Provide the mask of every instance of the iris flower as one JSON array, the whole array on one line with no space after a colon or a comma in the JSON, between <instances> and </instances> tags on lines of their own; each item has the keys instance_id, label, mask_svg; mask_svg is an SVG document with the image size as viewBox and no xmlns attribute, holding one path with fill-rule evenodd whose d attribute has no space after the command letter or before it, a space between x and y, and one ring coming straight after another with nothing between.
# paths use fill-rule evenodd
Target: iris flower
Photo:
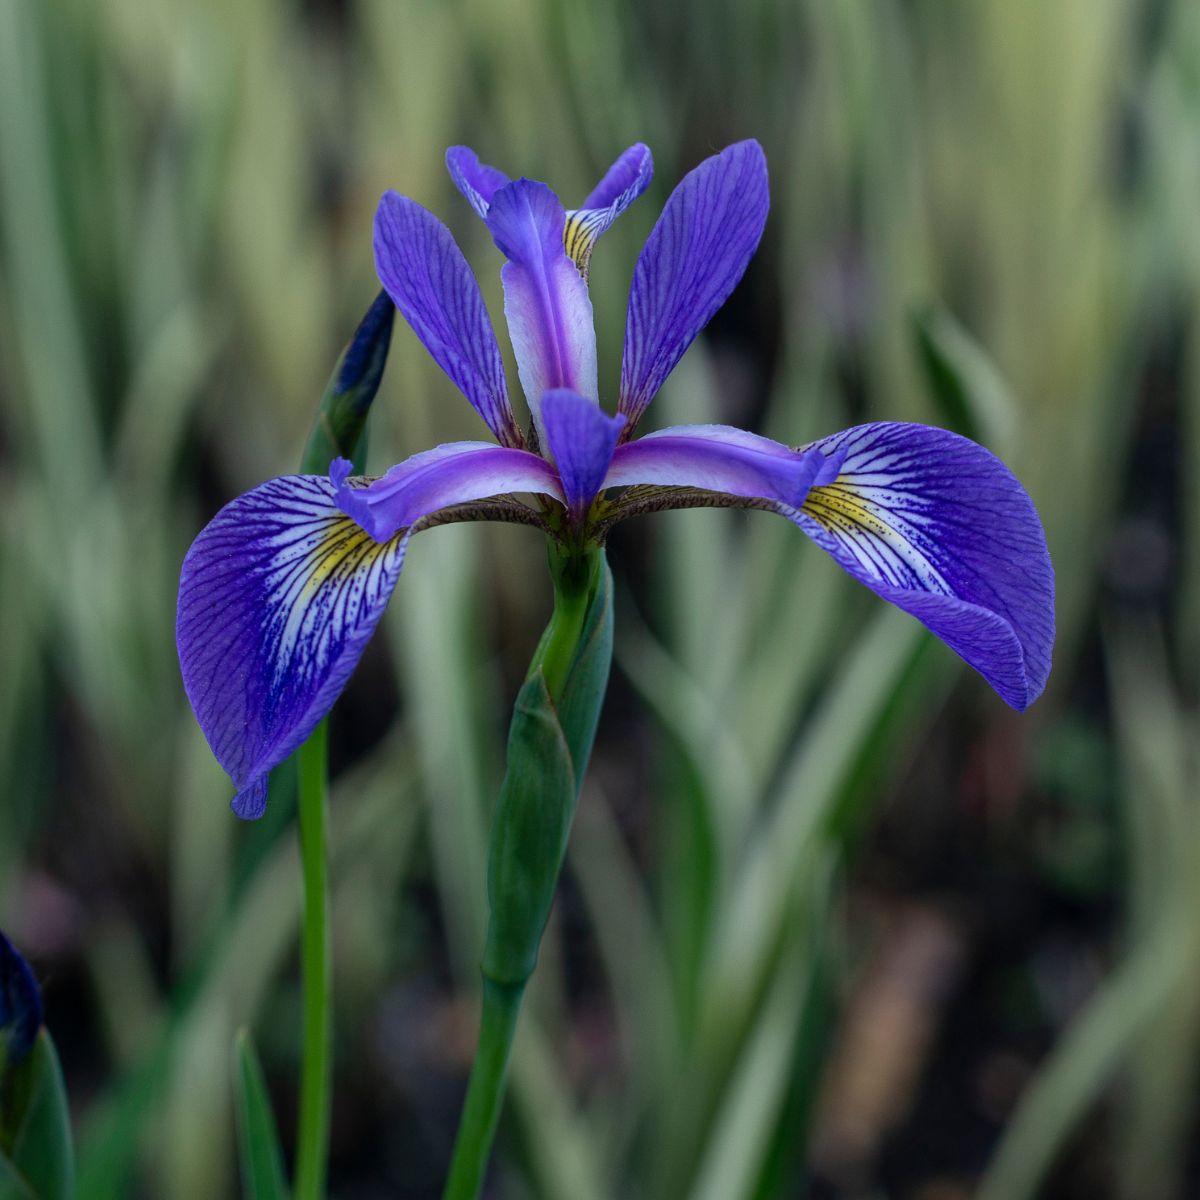
<instances>
[{"instance_id":1,"label":"iris flower","mask_svg":"<svg viewBox=\"0 0 1200 1200\"><path fill-rule=\"evenodd\" d=\"M447 443L408 458L377 478L352 477L349 461L334 460L328 476L294 475L272 479L229 503L195 539L182 568L176 635L186 690L211 747L237 788L233 810L246 819L263 813L268 773L307 738L339 695L385 609L414 532L455 521L496 520L536 526L569 550L603 544L614 524L642 512L706 506L759 508L789 519L865 586L920 620L1020 711L1040 694L1048 677L1054 633L1053 573L1039 516L1019 481L989 451L954 433L920 424L866 423L796 448L726 425L683 425L634 436L650 402L694 339L738 284L760 240L769 205L765 156L757 142L746 140L704 160L673 191L639 255L630 289L619 393L613 416L600 405L588 267L595 241L650 183L651 153L639 143L621 155L579 209L567 210L545 183L507 177L462 146L446 153L452 179L485 223L501 254L505 315L532 424L523 434L511 407L500 350L475 277L446 226L413 200L388 191L373 226L375 257L381 284L431 355L472 405L496 440Z\"/></svg>"}]
</instances>

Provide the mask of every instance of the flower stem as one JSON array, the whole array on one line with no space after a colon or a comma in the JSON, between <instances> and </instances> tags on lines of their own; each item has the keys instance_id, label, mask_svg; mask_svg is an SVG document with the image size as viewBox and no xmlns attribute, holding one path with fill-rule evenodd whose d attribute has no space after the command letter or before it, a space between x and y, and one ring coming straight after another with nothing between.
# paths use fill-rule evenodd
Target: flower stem
<instances>
[{"instance_id":1,"label":"flower stem","mask_svg":"<svg viewBox=\"0 0 1200 1200\"><path fill-rule=\"evenodd\" d=\"M502 1105L507 1067L525 985L498 983L484 978L480 1034L443 1200L475 1200L481 1187Z\"/></svg>"},{"instance_id":2,"label":"flower stem","mask_svg":"<svg viewBox=\"0 0 1200 1200\"><path fill-rule=\"evenodd\" d=\"M554 606L551 618L540 640L529 667L528 677L541 669L551 696L557 700L561 695L588 611L602 559L599 551L567 556L551 542L550 551L550 565L555 584Z\"/></svg>"},{"instance_id":3,"label":"flower stem","mask_svg":"<svg viewBox=\"0 0 1200 1200\"><path fill-rule=\"evenodd\" d=\"M443 1200L478 1200L503 1103L506 1071L525 986L534 969L556 889L580 785L587 766L612 656L611 582L601 549L566 550L550 545L550 568L554 583L554 609L516 701L509 737L506 775L492 823L488 866L489 928L482 961L483 989L480 1035Z\"/></svg>"},{"instance_id":4,"label":"flower stem","mask_svg":"<svg viewBox=\"0 0 1200 1200\"><path fill-rule=\"evenodd\" d=\"M299 818L303 889L302 967L304 996L304 1046L295 1170L295 1200L321 1200L325 1195L330 1114L332 1012L326 819L327 815L327 723L323 721L299 750Z\"/></svg>"}]
</instances>

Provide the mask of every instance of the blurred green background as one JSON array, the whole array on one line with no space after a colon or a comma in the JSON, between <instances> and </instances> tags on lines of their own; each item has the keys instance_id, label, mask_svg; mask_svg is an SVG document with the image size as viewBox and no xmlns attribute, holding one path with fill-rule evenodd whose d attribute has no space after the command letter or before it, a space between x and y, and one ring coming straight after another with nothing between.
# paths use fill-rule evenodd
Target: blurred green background
<instances>
[{"instance_id":1,"label":"blurred green background","mask_svg":"<svg viewBox=\"0 0 1200 1200\"><path fill-rule=\"evenodd\" d=\"M1191 0L741 0L741 4L557 0L0 0L0 922L36 965L73 1094L83 1199L237 1196L230 1074L234 1031L249 1024L259 1041L286 1140L293 1127L299 1032L296 944L299 891L290 781L280 772L265 822L243 827L180 690L172 633L178 565L192 537L226 499L295 463L334 356L375 294L369 232L378 194L394 186L446 218L472 261L499 322L498 253L444 174L442 150L455 141L578 202L622 147L644 139L657 157L654 186L601 243L592 270L604 396L615 393L627 285L638 248L679 174L732 139L759 137L771 163L773 215L746 280L657 400L649 422L723 420L798 443L861 419L920 419L969 432L1009 460L1042 511L1058 574L1060 635L1049 693L1018 718L914 623L866 594L782 520L725 512L663 514L616 533L617 666L539 974L521 1031L490 1195L502 1200L1122 1197L1200 1196L1196 1095L1200 1018L1200 848L1193 769L1200 630L1200 7ZM508 709L550 603L538 538L527 529L463 526L417 538L390 612L334 718L335 965L338 1008L332 1194L345 1199L437 1196L473 1045L486 821L500 776ZM477 419L401 324L370 432L373 470L439 441L481 436Z\"/></svg>"}]
</instances>

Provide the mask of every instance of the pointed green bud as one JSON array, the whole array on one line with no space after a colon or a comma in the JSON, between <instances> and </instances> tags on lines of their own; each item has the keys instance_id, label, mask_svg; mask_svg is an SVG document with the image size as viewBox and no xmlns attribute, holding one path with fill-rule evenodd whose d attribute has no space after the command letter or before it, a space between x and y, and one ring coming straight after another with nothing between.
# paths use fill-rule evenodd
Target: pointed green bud
<instances>
[{"instance_id":1,"label":"pointed green bud","mask_svg":"<svg viewBox=\"0 0 1200 1200\"><path fill-rule=\"evenodd\" d=\"M382 290L359 325L353 337L339 358L327 386L302 457L302 473L325 474L334 458L343 457L352 460L357 473L362 471L366 455L365 427L369 410L378 390L386 363L394 320L395 308L389 296Z\"/></svg>"}]
</instances>

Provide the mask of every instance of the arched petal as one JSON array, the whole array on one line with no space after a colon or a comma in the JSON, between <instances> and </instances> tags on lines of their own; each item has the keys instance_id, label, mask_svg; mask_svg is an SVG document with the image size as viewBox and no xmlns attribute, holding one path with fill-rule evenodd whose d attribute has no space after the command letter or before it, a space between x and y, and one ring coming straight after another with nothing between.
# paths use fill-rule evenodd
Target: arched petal
<instances>
[{"instance_id":1,"label":"arched petal","mask_svg":"<svg viewBox=\"0 0 1200 1200\"><path fill-rule=\"evenodd\" d=\"M653 175L653 160L649 148L641 143L636 143L625 150L613 163L582 205L581 210L605 209L619 204L618 214L643 192L649 184Z\"/></svg>"},{"instance_id":2,"label":"arched petal","mask_svg":"<svg viewBox=\"0 0 1200 1200\"><path fill-rule=\"evenodd\" d=\"M776 441L724 425L692 425L667 428L617 447L603 487L649 484L659 486L696 488L746 498L777 501L790 506L802 505L810 487L835 479L841 460L837 452L830 458L819 448L796 451Z\"/></svg>"},{"instance_id":3,"label":"arched petal","mask_svg":"<svg viewBox=\"0 0 1200 1200\"><path fill-rule=\"evenodd\" d=\"M565 389L549 391L542 399L542 414L548 448L556 463L566 503L573 516L578 517L589 508L605 479L625 417L609 417L593 402Z\"/></svg>"},{"instance_id":4,"label":"arched petal","mask_svg":"<svg viewBox=\"0 0 1200 1200\"><path fill-rule=\"evenodd\" d=\"M759 242L769 207L766 161L760 146L752 140L730 146L686 175L669 198L638 259L631 285L622 366L619 411L629 415L631 429L695 337L722 305L741 278Z\"/></svg>"},{"instance_id":5,"label":"arched petal","mask_svg":"<svg viewBox=\"0 0 1200 1200\"><path fill-rule=\"evenodd\" d=\"M500 352L478 284L462 253L445 225L415 201L390 191L382 197L375 220L374 245L378 275L389 296L434 359L466 397L503 445L522 445L509 402Z\"/></svg>"},{"instance_id":6,"label":"arched petal","mask_svg":"<svg viewBox=\"0 0 1200 1200\"><path fill-rule=\"evenodd\" d=\"M329 471L337 505L377 542L385 542L421 518L440 509L511 492L538 492L564 499L554 466L536 454L483 442L447 443L408 458L368 485L353 486L348 479L352 465L345 459L336 460Z\"/></svg>"},{"instance_id":7,"label":"arched petal","mask_svg":"<svg viewBox=\"0 0 1200 1200\"><path fill-rule=\"evenodd\" d=\"M813 487L800 509L782 510L851 574L886 599L915 616L981 674L1010 706L1022 711L1042 692L1049 674L1054 636L1054 578L1041 521L1028 495L1006 466L984 448L958 435L920 424L880 423L857 426L813 444L828 455L845 455L835 482Z\"/></svg>"},{"instance_id":8,"label":"arched petal","mask_svg":"<svg viewBox=\"0 0 1200 1200\"><path fill-rule=\"evenodd\" d=\"M639 142L625 150L608 170L602 180L588 197L581 208L567 213L564 235L565 249L586 279L592 250L597 240L649 185L653 175L653 162L650 149Z\"/></svg>"},{"instance_id":9,"label":"arched petal","mask_svg":"<svg viewBox=\"0 0 1200 1200\"><path fill-rule=\"evenodd\" d=\"M486 220L497 246L508 260L502 270L506 315L523 388L541 433L539 406L543 393L556 388L567 388L593 400L597 400L596 344L591 303L583 276L563 248L565 213L557 197L546 185L523 179L500 188L493 196Z\"/></svg>"},{"instance_id":10,"label":"arched petal","mask_svg":"<svg viewBox=\"0 0 1200 1200\"><path fill-rule=\"evenodd\" d=\"M509 177L497 168L481 162L473 150L465 146L452 146L446 152L445 159L448 170L455 185L481 218L486 218L488 209L495 191L509 182Z\"/></svg>"},{"instance_id":11,"label":"arched petal","mask_svg":"<svg viewBox=\"0 0 1200 1200\"><path fill-rule=\"evenodd\" d=\"M407 533L379 544L336 506L331 481L318 475L275 478L232 501L198 534L183 563L177 609L177 644L185 691L214 754L238 788L232 807L242 818L257 818L265 808L268 774L308 737L342 690L380 618L400 573L408 539Z\"/></svg>"}]
</instances>

